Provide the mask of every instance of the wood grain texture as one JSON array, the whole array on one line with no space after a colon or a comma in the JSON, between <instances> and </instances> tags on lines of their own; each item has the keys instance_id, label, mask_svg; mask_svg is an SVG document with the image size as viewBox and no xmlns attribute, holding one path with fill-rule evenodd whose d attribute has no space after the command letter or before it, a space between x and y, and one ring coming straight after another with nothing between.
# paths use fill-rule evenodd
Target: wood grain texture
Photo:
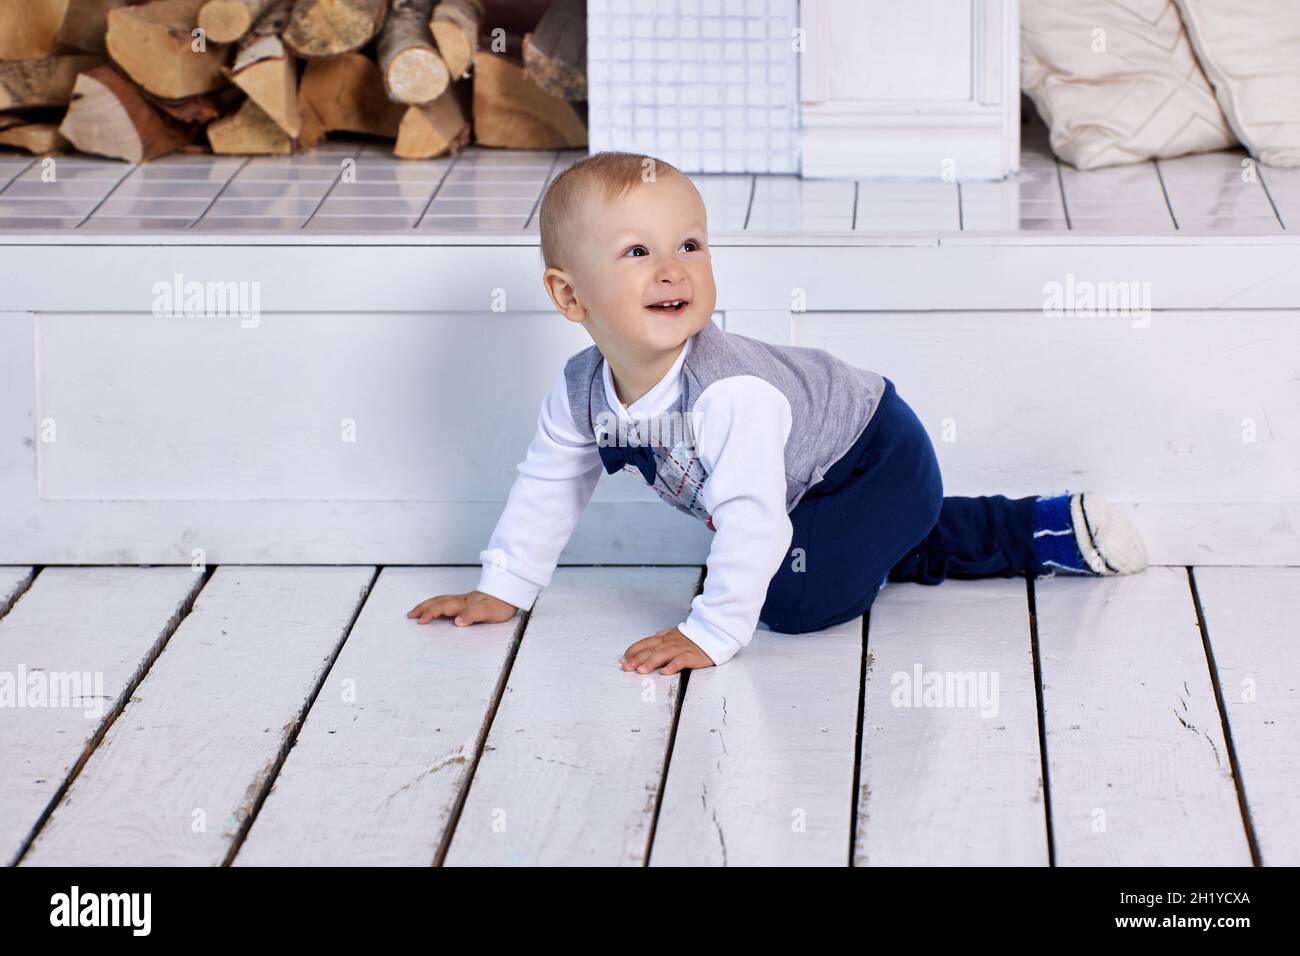
<instances>
[{"instance_id":1,"label":"wood grain texture","mask_svg":"<svg viewBox=\"0 0 1300 956\"><path fill-rule=\"evenodd\" d=\"M862 618L857 618L821 631L798 635L779 634L761 625L750 645L727 665L692 672L684 699L650 859L651 866L843 866L847 863L857 728L857 701L862 649Z\"/></svg>"},{"instance_id":2,"label":"wood grain texture","mask_svg":"<svg viewBox=\"0 0 1300 956\"><path fill-rule=\"evenodd\" d=\"M36 704L28 691L28 704L0 709L0 815L0 861L12 864L51 803L125 701L171 634L203 578L189 567L160 568L45 568L9 613L0 620L0 673L35 681L47 692L49 704ZM0 586L0 607L6 590Z\"/></svg>"},{"instance_id":3,"label":"wood grain texture","mask_svg":"<svg viewBox=\"0 0 1300 956\"><path fill-rule=\"evenodd\" d=\"M1049 858L1026 586L1022 578L973 581L949 580L937 587L890 582L877 598L870 615L855 853L855 865L973 865L1046 866Z\"/></svg>"},{"instance_id":4,"label":"wood grain texture","mask_svg":"<svg viewBox=\"0 0 1300 956\"><path fill-rule=\"evenodd\" d=\"M374 570L364 567L231 567L218 568L151 670L33 843L22 865L221 865L263 794L370 585Z\"/></svg>"},{"instance_id":5,"label":"wood grain texture","mask_svg":"<svg viewBox=\"0 0 1300 956\"><path fill-rule=\"evenodd\" d=\"M235 861L234 865L430 865L440 851L455 803L465 787L522 618L502 623L459 628L445 618L420 626L405 613L428 596L472 590L478 580L477 568L390 568L383 570Z\"/></svg>"},{"instance_id":6,"label":"wood grain texture","mask_svg":"<svg viewBox=\"0 0 1300 956\"><path fill-rule=\"evenodd\" d=\"M228 45L213 43L196 51L192 31L196 28L199 11L205 0L154 0L146 4L111 9L107 16L108 28L105 41L109 55L140 87L157 96L168 99L178 99L210 92L227 84L222 69L234 49Z\"/></svg>"},{"instance_id":7,"label":"wood grain texture","mask_svg":"<svg viewBox=\"0 0 1300 956\"><path fill-rule=\"evenodd\" d=\"M1297 785L1300 775L1300 647L1300 568L1194 568L1194 574L1237 758L1248 811L1255 831L1262 866L1300 866L1300 816L1296 812Z\"/></svg>"},{"instance_id":8,"label":"wood grain texture","mask_svg":"<svg viewBox=\"0 0 1300 956\"><path fill-rule=\"evenodd\" d=\"M382 27L388 10L388 0L298 0L283 35L288 46L301 56L323 58L356 51L373 39Z\"/></svg>"},{"instance_id":9,"label":"wood grain texture","mask_svg":"<svg viewBox=\"0 0 1300 956\"><path fill-rule=\"evenodd\" d=\"M1068 866L1250 866L1251 859L1187 575L1184 568L1152 567L1137 575L1103 579L1060 576L1035 583L1043 688L1044 722L1052 803L1051 811L1057 864Z\"/></svg>"},{"instance_id":10,"label":"wood grain texture","mask_svg":"<svg viewBox=\"0 0 1300 956\"><path fill-rule=\"evenodd\" d=\"M94 55L66 55L34 60L0 62L0 110L45 107L66 106L70 99L77 74L102 64L102 58Z\"/></svg>"},{"instance_id":11,"label":"wood grain texture","mask_svg":"<svg viewBox=\"0 0 1300 956\"><path fill-rule=\"evenodd\" d=\"M665 676L622 671L617 662L624 650L637 640L684 620L699 579L699 568L561 568L534 607L504 695L445 860L445 865L642 865L645 861L681 675Z\"/></svg>"}]
</instances>

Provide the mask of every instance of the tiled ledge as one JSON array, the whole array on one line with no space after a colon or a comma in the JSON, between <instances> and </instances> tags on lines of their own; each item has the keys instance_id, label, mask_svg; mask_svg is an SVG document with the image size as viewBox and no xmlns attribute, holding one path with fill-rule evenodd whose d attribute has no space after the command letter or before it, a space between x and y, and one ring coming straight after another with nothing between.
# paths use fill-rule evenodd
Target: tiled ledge
<instances>
[{"instance_id":1,"label":"tiled ledge","mask_svg":"<svg viewBox=\"0 0 1300 956\"><path fill-rule=\"evenodd\" d=\"M363 242L447 241L536 244L536 208L547 185L585 151L463 149L457 156L427 161L401 161L374 143L331 142L299 156L252 158L176 154L141 166L77 156L57 158L51 183L44 160L0 154L0 239L91 235L190 242L201 236L236 234L244 240L310 242L309 236L343 236ZM1243 152L1225 151L1083 173L1057 162L1039 139L1027 135L1020 174L1001 182L805 180L795 176L692 175L708 207L711 238L729 243L855 244L880 238L922 244L969 234L1013 239L1112 237L1277 237L1300 234L1300 170L1248 166Z\"/></svg>"}]
</instances>

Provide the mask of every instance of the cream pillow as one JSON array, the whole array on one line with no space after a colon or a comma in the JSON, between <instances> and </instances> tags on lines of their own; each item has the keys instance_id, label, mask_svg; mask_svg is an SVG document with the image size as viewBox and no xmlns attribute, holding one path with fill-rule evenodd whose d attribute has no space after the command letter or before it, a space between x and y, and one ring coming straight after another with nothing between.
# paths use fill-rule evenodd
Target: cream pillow
<instances>
[{"instance_id":1,"label":"cream pillow","mask_svg":"<svg viewBox=\"0 0 1300 956\"><path fill-rule=\"evenodd\" d=\"M1300 0L1175 0L1201 65L1233 130L1250 153L1268 165L1300 166Z\"/></svg>"},{"instance_id":2,"label":"cream pillow","mask_svg":"<svg viewBox=\"0 0 1300 956\"><path fill-rule=\"evenodd\" d=\"M1233 147L1237 144L1211 88L1194 57L1178 13L1171 0L1021 0L1021 54L1022 84L1049 128L1052 150L1079 170Z\"/></svg>"}]
</instances>

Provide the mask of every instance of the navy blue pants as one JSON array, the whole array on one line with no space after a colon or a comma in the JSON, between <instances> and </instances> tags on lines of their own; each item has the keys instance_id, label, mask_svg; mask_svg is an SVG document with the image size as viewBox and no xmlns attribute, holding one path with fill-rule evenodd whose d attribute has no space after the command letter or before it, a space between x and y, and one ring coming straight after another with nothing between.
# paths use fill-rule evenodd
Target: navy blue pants
<instances>
[{"instance_id":1,"label":"navy blue pants","mask_svg":"<svg viewBox=\"0 0 1300 956\"><path fill-rule=\"evenodd\" d=\"M793 530L790 552L770 583L760 620L775 632L800 633L817 630L857 617L869 609L886 580L937 585L947 578L1015 577L1029 571L1034 577L1051 571L1037 560L1032 527L1034 496L1013 500L1001 495L974 497L944 497L938 461L926 429L887 377L885 390L876 412L852 448L825 473L824 479L809 489L790 514Z\"/></svg>"}]
</instances>

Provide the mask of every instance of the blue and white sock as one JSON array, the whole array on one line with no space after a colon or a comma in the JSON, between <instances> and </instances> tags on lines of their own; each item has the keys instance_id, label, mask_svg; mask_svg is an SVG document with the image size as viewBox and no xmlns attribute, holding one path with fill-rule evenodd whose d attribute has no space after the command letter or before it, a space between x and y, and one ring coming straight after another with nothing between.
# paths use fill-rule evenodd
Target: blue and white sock
<instances>
[{"instance_id":1,"label":"blue and white sock","mask_svg":"<svg viewBox=\"0 0 1300 956\"><path fill-rule=\"evenodd\" d=\"M1102 496L1094 492L1064 494L1053 496L1040 496L1034 501L1033 522L1034 543L1040 563L1052 569L1074 574L1108 575L1136 573L1147 566L1147 557L1141 537L1131 523Z\"/></svg>"},{"instance_id":2,"label":"blue and white sock","mask_svg":"<svg viewBox=\"0 0 1300 956\"><path fill-rule=\"evenodd\" d=\"M1055 496L1038 496L1033 507L1033 532L1035 548L1040 563L1053 569L1076 574L1092 573L1077 545L1070 508L1071 495L1067 493Z\"/></svg>"}]
</instances>

